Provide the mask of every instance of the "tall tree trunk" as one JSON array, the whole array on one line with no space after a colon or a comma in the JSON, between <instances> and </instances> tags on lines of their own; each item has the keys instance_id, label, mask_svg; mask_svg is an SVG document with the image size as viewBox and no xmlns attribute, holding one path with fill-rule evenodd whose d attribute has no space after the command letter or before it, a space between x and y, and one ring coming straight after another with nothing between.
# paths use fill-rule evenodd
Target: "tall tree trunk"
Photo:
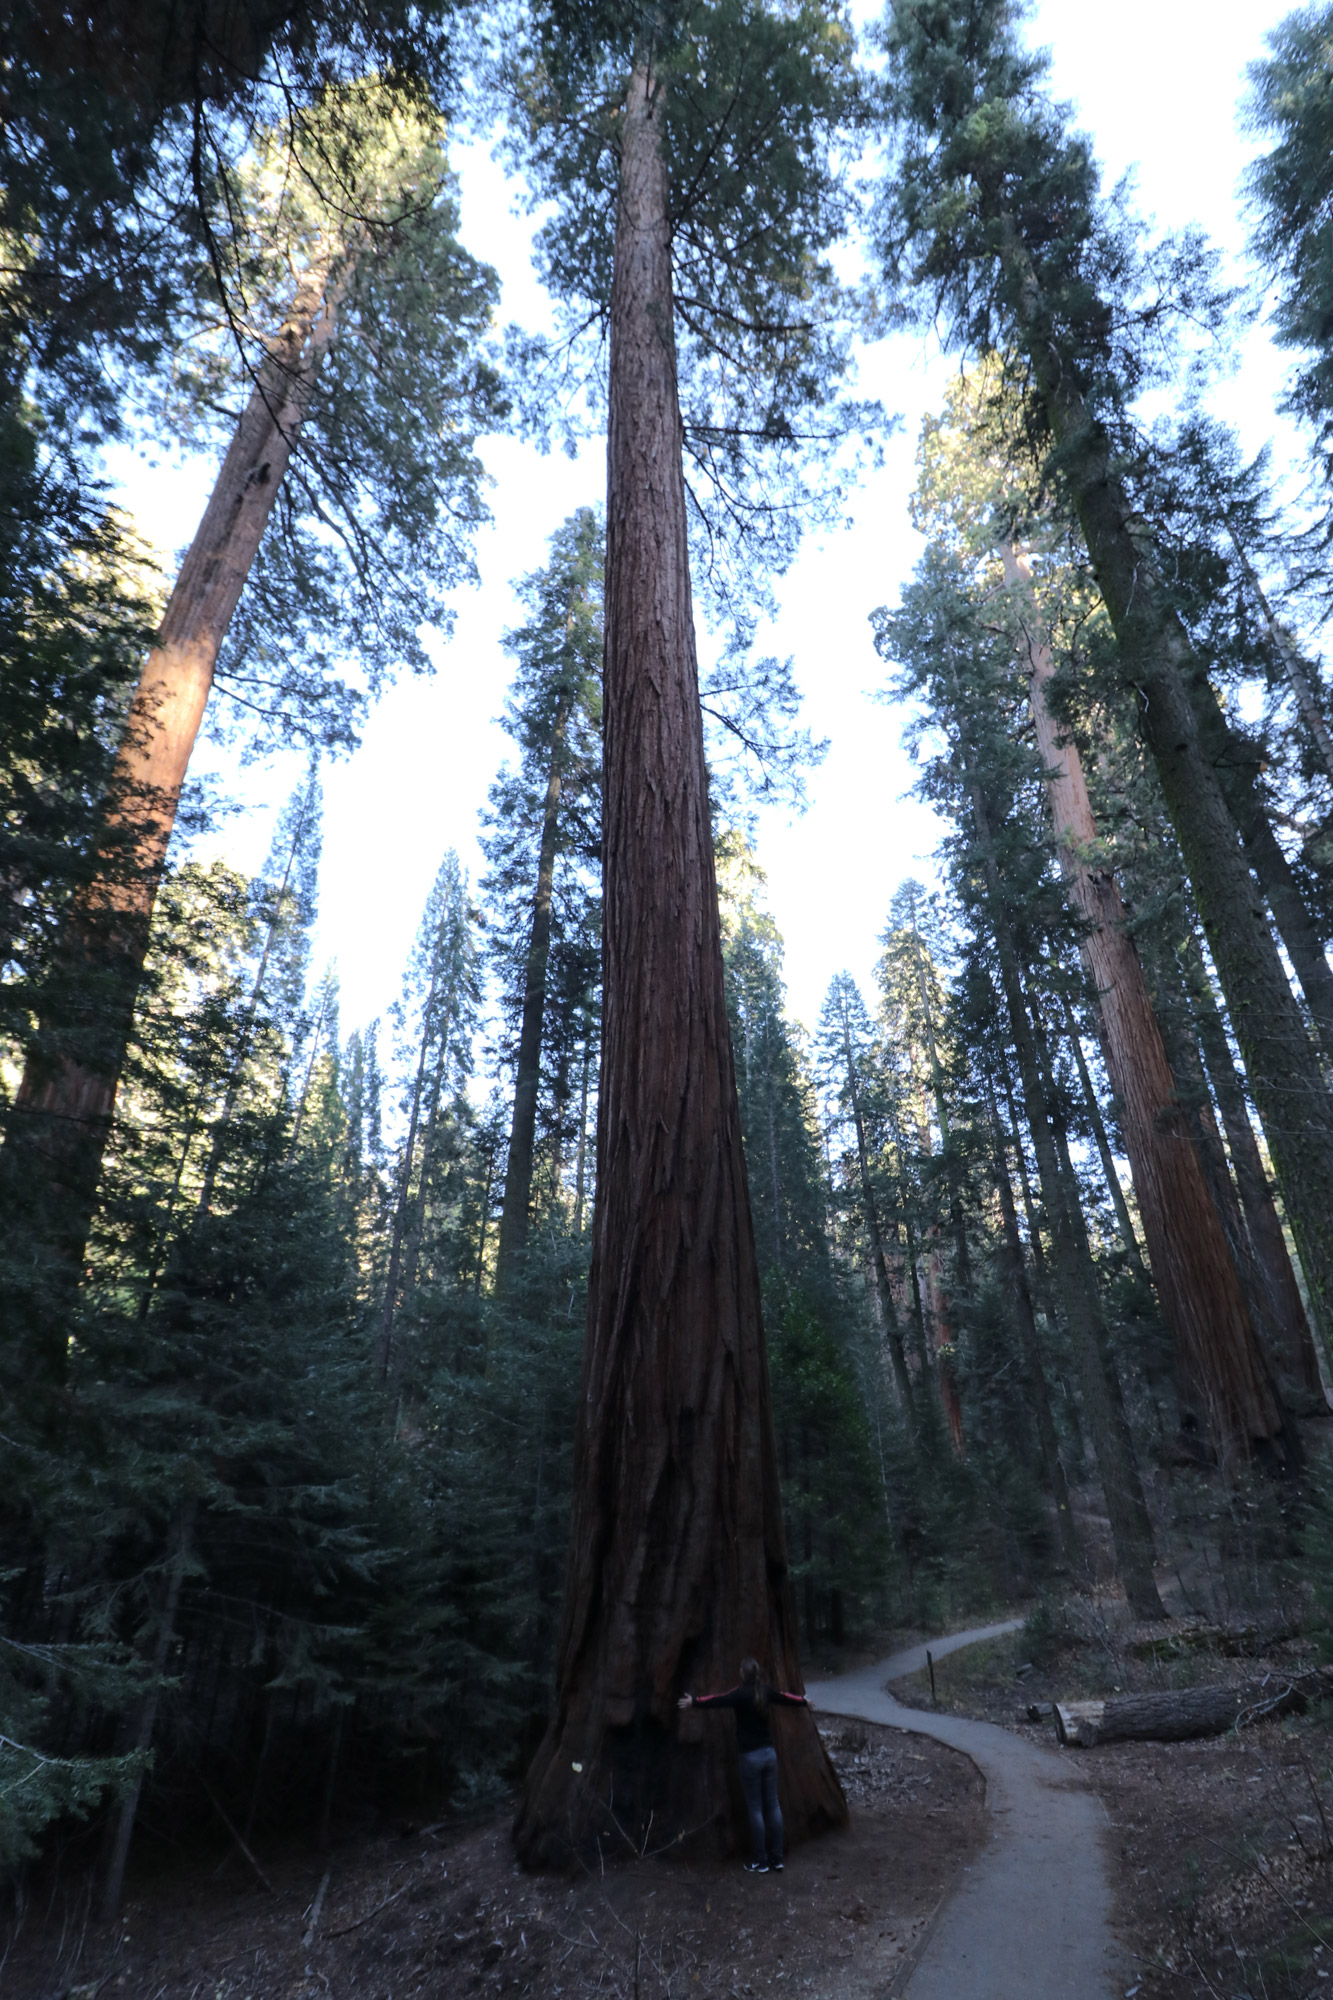
<instances>
[{"instance_id":1,"label":"tall tree trunk","mask_svg":"<svg viewBox=\"0 0 1333 2000\"><path fill-rule=\"evenodd\" d=\"M1026 561L1009 539L1002 544L1005 572L1024 622L1030 701L1054 830L1069 895L1088 926L1080 946L1101 1014L1106 1058L1162 1310L1177 1342L1181 1374L1199 1392L1211 1438L1223 1459L1271 1449L1283 1431L1283 1417L1218 1212L1178 1106L1171 1069L1117 883L1100 855L1098 833L1077 746L1060 731L1050 710L1048 692L1055 665L1037 620Z\"/></svg>"},{"instance_id":2,"label":"tall tree trunk","mask_svg":"<svg viewBox=\"0 0 1333 2000\"><path fill-rule=\"evenodd\" d=\"M529 1225L542 1040L551 939L551 908L563 772L563 756L570 704L569 692L563 688L557 696L529 941L516 1070L514 1103L500 1223L497 1259L497 1289L502 1289L513 1276L526 1246Z\"/></svg>"},{"instance_id":3,"label":"tall tree trunk","mask_svg":"<svg viewBox=\"0 0 1333 2000\"><path fill-rule=\"evenodd\" d=\"M556 1711L528 1776L514 1834L528 1864L556 1863L617 1828L632 1847L697 1838L730 1846L742 1833L724 1762L701 1714L676 1715L680 1692L734 1678L739 1658L752 1653L782 1686L799 1688L796 1619L787 1558L754 1244L727 1017L688 567L681 422L676 384L667 181L659 136L665 106L645 65L634 68L624 108L610 321L604 743L604 1019L592 1260L575 1468L570 1560L557 1656ZM808 1711L797 1711L785 1750L781 1780L794 1838L846 1822L846 1803Z\"/></svg>"},{"instance_id":4,"label":"tall tree trunk","mask_svg":"<svg viewBox=\"0 0 1333 2000\"><path fill-rule=\"evenodd\" d=\"M932 1091L941 1138L941 1149L946 1158L950 1200L950 1220L955 1242L955 1279L959 1288L966 1292L970 1284L970 1262L961 1202L952 1156L950 1126L921 941L915 920L915 899L913 895L912 940L932 1084Z\"/></svg>"},{"instance_id":5,"label":"tall tree trunk","mask_svg":"<svg viewBox=\"0 0 1333 2000\"><path fill-rule=\"evenodd\" d=\"M1184 974L1209 1080L1221 1117L1263 1300L1260 1310L1269 1332L1270 1347L1282 1368L1302 1390L1323 1397L1322 1381L1311 1329L1246 1104L1245 1094L1197 941L1192 934L1186 940Z\"/></svg>"},{"instance_id":6,"label":"tall tree trunk","mask_svg":"<svg viewBox=\"0 0 1333 2000\"><path fill-rule=\"evenodd\" d=\"M435 939L428 992L422 1015L422 1037L409 1108L409 1121L391 1233L379 1338L376 1350L376 1376L381 1383L387 1381L392 1351L393 1329L399 1296L402 1256L412 1210L411 1187L430 1042L436 1030L435 1013L449 913L446 906ZM451 1022L445 1021L441 1042L446 1046Z\"/></svg>"},{"instance_id":7,"label":"tall tree trunk","mask_svg":"<svg viewBox=\"0 0 1333 2000\"><path fill-rule=\"evenodd\" d=\"M1293 870L1270 821L1260 789L1261 751L1250 739L1227 723L1207 682L1191 684L1191 693L1200 721L1201 732L1217 770L1219 783L1243 842L1245 854L1261 888L1303 993L1326 1065L1333 1062L1333 972L1326 953L1324 937L1308 907Z\"/></svg>"},{"instance_id":8,"label":"tall tree trunk","mask_svg":"<svg viewBox=\"0 0 1333 2000\"><path fill-rule=\"evenodd\" d=\"M1070 1336L1088 1426L1106 1500L1117 1564L1131 1610L1145 1619L1165 1616L1153 1574L1153 1531L1133 1453L1120 1422L1114 1392L1103 1363L1105 1331L1080 1209L1069 1201L1061 1171L1054 1132L1021 977L1017 949L995 859L989 812L980 785L973 780L970 787L976 829L988 885L989 914L1050 1234L1054 1279Z\"/></svg>"},{"instance_id":9,"label":"tall tree trunk","mask_svg":"<svg viewBox=\"0 0 1333 2000\"><path fill-rule=\"evenodd\" d=\"M1001 1210L1003 1229L1003 1259L1025 1359L1040 1447L1056 1509L1058 1538L1063 1558L1077 1573L1083 1570L1084 1558L1074 1521L1066 1471L1061 1456L1020 1237L1007 1158L1007 1137L1001 1125L992 1081L987 1076L987 1094L993 1146L993 1175Z\"/></svg>"},{"instance_id":10,"label":"tall tree trunk","mask_svg":"<svg viewBox=\"0 0 1333 2000\"><path fill-rule=\"evenodd\" d=\"M591 1062L591 1034L585 1034L581 1074L579 1128L576 1157L574 1234L581 1238L584 1227L587 1120Z\"/></svg>"},{"instance_id":11,"label":"tall tree trunk","mask_svg":"<svg viewBox=\"0 0 1333 2000\"><path fill-rule=\"evenodd\" d=\"M81 1264L148 945L150 920L188 766L212 685L217 658L271 513L305 414L318 365L336 327L335 286L326 260L308 271L263 365L168 603L157 641L143 668L113 768L94 870L70 905L57 948L58 995L28 1057L0 1161L0 1214L30 1218L38 1234L76 1276ZM47 1365L58 1374L62 1368L65 1328L47 1342Z\"/></svg>"},{"instance_id":12,"label":"tall tree trunk","mask_svg":"<svg viewBox=\"0 0 1333 2000\"><path fill-rule=\"evenodd\" d=\"M1028 355L1096 575L1117 638L1123 679L1137 698L1140 733L1156 768L1254 1092L1311 1292L1333 1306L1333 1109L1318 1058L1283 967L1239 841L1226 768L1235 750L1203 666L1162 582L1150 545L1112 464L1111 441L1103 425L1088 413L1073 370L1052 340L1047 301L1000 190L988 189L1005 235L1003 255Z\"/></svg>"},{"instance_id":13,"label":"tall tree trunk","mask_svg":"<svg viewBox=\"0 0 1333 2000\"><path fill-rule=\"evenodd\" d=\"M1000 1073L1010 1130L1013 1134L1015 1158L1037 1290L1036 1302L1053 1328L1056 1323L1057 1315L1036 1204L1034 1199L1022 1137L1022 1132L1007 1059L1001 1056ZM1076 1464L1082 1465L1087 1457L1081 1415L1068 1372L1057 1358L1054 1364L1070 1434L1073 1440Z\"/></svg>"},{"instance_id":14,"label":"tall tree trunk","mask_svg":"<svg viewBox=\"0 0 1333 2000\"><path fill-rule=\"evenodd\" d=\"M1103 1175L1117 1220L1117 1226L1128 1260L1138 1276L1148 1279L1137 1235L1116 1167L1104 1118L1088 1067L1072 1005L1066 996L1062 1002L1066 1034L1075 1062L1085 1111L1091 1128Z\"/></svg>"},{"instance_id":15,"label":"tall tree trunk","mask_svg":"<svg viewBox=\"0 0 1333 2000\"><path fill-rule=\"evenodd\" d=\"M892 1292L877 1202L871 1176L865 1125L847 1014L844 999L843 1010L843 1053L856 1137L863 1209L870 1246L873 1278L899 1399L910 1424L915 1427L916 1417L913 1390Z\"/></svg>"}]
</instances>

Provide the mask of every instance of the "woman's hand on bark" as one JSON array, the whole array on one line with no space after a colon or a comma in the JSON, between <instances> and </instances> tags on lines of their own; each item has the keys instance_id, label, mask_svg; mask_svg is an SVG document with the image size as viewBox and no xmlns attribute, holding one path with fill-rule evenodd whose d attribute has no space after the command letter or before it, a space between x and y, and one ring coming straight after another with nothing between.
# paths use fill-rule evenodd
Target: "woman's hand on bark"
<instances>
[{"instance_id":1,"label":"woman's hand on bark","mask_svg":"<svg viewBox=\"0 0 1333 2000\"><path fill-rule=\"evenodd\" d=\"M683 1709L690 1708L693 1704L694 1698L691 1694L687 1693L678 1698L678 1708Z\"/></svg>"}]
</instances>

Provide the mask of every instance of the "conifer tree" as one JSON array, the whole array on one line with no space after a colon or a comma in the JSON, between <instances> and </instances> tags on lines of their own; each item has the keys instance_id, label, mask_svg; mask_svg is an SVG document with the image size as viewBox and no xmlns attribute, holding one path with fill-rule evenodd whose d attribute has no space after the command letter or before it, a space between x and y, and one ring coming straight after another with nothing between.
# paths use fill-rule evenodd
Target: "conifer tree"
<instances>
[{"instance_id":1,"label":"conifer tree","mask_svg":"<svg viewBox=\"0 0 1333 2000\"><path fill-rule=\"evenodd\" d=\"M553 1861L609 1825L607 1799L630 1840L729 1835L732 1811L701 1717L678 1722L675 1699L686 1685L714 1682L750 1651L786 1686L800 1684L755 1255L728 1031L692 613L689 540L691 498L723 554L728 509L757 553L789 551L799 520L764 503L763 456L792 469L847 419L832 405L846 357L825 254L844 214L828 148L849 103L849 42L842 20L812 5L780 10L743 0L721 0L703 9L540 12L526 67L535 191L558 202L542 243L554 288L606 326L608 447L604 805L604 1008L593 1247L569 1572L558 1654L556 1712L528 1779L515 1833L527 1862ZM799 1722L785 1767L793 1836L844 1820L845 1805L812 1725ZM687 495L682 454L687 445L707 482Z\"/></svg>"},{"instance_id":2,"label":"conifer tree","mask_svg":"<svg viewBox=\"0 0 1333 2000\"><path fill-rule=\"evenodd\" d=\"M897 155L880 214L880 238L889 270L903 282L925 285L956 339L971 350L1016 354L1033 429L1053 446L1116 636L1124 685L1139 692L1138 725L1158 775L1264 1122L1288 1212L1316 1301L1333 1294L1333 1109L1318 1060L1254 889L1237 826L1253 854L1264 829L1250 819L1251 779L1232 772L1229 733L1201 662L1167 590L1149 523L1137 509L1116 454L1123 413L1148 365L1147 329L1162 319L1155 306L1132 310L1129 297L1143 269L1128 235L1101 207L1095 163L1041 87L1046 60L1021 48L1013 0L964 6L947 0L894 0L884 33L889 62L885 107L894 123ZM1211 294L1197 244L1190 243L1172 265L1172 291L1208 311Z\"/></svg>"},{"instance_id":3,"label":"conifer tree","mask_svg":"<svg viewBox=\"0 0 1333 2000\"><path fill-rule=\"evenodd\" d=\"M1120 892L1095 820L1079 748L1054 713L1055 654L1050 629L1061 597L1058 552L1046 560L1019 540L1016 517L1024 511L1021 482L1006 459L1002 413L988 409L985 371L968 390L954 390L951 419L931 426L917 498L917 516L938 529L948 520L959 562L975 571L977 590L1002 579L1010 598L1019 668L1024 677L1061 871L1081 923L1079 946L1096 999L1105 1053L1162 1311L1179 1345L1179 1383L1200 1398L1213 1447L1226 1459L1259 1451L1284 1459L1291 1447L1242 1280L1200 1159L1176 1104L1176 1087ZM1089 1113L1131 1263L1139 1261L1137 1246L1075 1033L1070 1042L1088 1094ZM1054 574L1039 587L1034 575L1049 566ZM961 435L970 417L974 437ZM989 395L999 387L992 368Z\"/></svg>"},{"instance_id":4,"label":"conifer tree","mask_svg":"<svg viewBox=\"0 0 1333 2000\"><path fill-rule=\"evenodd\" d=\"M375 1368L381 1383L387 1378L393 1352L395 1315L414 1285L431 1184L452 1099L470 1072L479 993L467 880L452 849L444 858L425 909L405 983L404 1006L416 1015L415 1033L408 1045L412 1064L405 1104L407 1125L398 1162Z\"/></svg>"},{"instance_id":5,"label":"conifer tree","mask_svg":"<svg viewBox=\"0 0 1333 2000\"><path fill-rule=\"evenodd\" d=\"M1333 188L1333 115L1330 111L1327 81L1333 58L1333 8L1315 5L1295 9L1267 34L1270 54L1251 65L1247 121L1251 130L1274 141L1250 168L1248 178L1254 213L1253 249L1276 283L1273 320L1278 341L1299 354L1286 405L1312 425L1327 478L1333 420L1333 274L1330 270L1328 204Z\"/></svg>"},{"instance_id":6,"label":"conifer tree","mask_svg":"<svg viewBox=\"0 0 1333 2000\"><path fill-rule=\"evenodd\" d=\"M334 591L351 578L364 594L363 667L372 687L383 676L385 646L412 657L422 601L404 602L405 573L429 562L453 581L468 568L463 529L480 514L471 437L494 410L494 380L473 354L490 312L492 279L456 246L454 212L437 129L370 84L331 97L282 134L263 135L236 193L240 217L233 253L244 305L267 330L255 356L225 347L203 358L208 393L249 388L206 513L183 565L124 723L89 872L62 918L59 988L51 987L0 1155L0 1200L11 1220L75 1271L87 1232L147 942L148 927L188 764L231 624L263 549L231 672L236 695L347 742L354 718L343 689L324 687L322 638L347 616ZM381 344L390 319L414 303L414 339ZM406 447L426 408L435 414L431 452ZM58 1372L55 1348L31 1325L35 1365ZM336 520L349 561L333 559L323 520ZM284 534L265 536L281 492ZM284 627L301 669L284 669ZM280 298L292 262L301 270L294 292ZM32 1316L21 1298L13 1301L14 1324Z\"/></svg>"},{"instance_id":7,"label":"conifer tree","mask_svg":"<svg viewBox=\"0 0 1333 2000\"><path fill-rule=\"evenodd\" d=\"M910 1422L915 1422L915 1399L894 1298L880 1213L880 1199L872 1176L870 1147L867 1130L866 1073L871 1027L863 999L849 974L841 973L832 981L821 1010L820 1045L826 1079L835 1099L850 1118L853 1129L862 1206L881 1321L901 1402Z\"/></svg>"},{"instance_id":8,"label":"conifer tree","mask_svg":"<svg viewBox=\"0 0 1333 2000\"><path fill-rule=\"evenodd\" d=\"M528 620L504 641L519 667L506 709L506 723L521 748L521 767L491 787L491 834L485 844L493 875L485 886L502 903L495 929L506 973L506 1010L517 1014L513 1109L497 1255L497 1278L502 1287L523 1256L530 1219L544 1038L551 1001L585 992L595 980L596 894L588 873L600 850L600 757L603 535L593 512L584 508L553 536L550 563L521 586ZM568 1100L568 1050L562 1048L548 1068L565 1069L557 1100ZM556 1125L567 1113L567 1101L556 1104Z\"/></svg>"},{"instance_id":9,"label":"conifer tree","mask_svg":"<svg viewBox=\"0 0 1333 2000\"><path fill-rule=\"evenodd\" d=\"M931 766L930 786L949 797L960 822L954 877L961 897L975 906L993 947L1050 1233L1053 1276L1074 1352L1084 1411L1102 1479L1120 1575L1137 1616L1164 1616L1153 1573L1154 1540L1118 1379L1115 1374L1076 1180L1072 1174L1024 967L1038 955L1021 947L1017 897L1026 888L1025 923L1044 914L1060 922L1060 907L1044 880L1047 859L1012 805L1017 784L1033 777L1026 751L1007 734L996 711L995 688L1011 674L1012 649L1000 633L998 659L991 656L997 640L963 615L954 564L940 551L929 550L898 614L877 614L876 642L884 654L904 664L903 686L929 690L931 718L946 732L948 752Z\"/></svg>"}]
</instances>

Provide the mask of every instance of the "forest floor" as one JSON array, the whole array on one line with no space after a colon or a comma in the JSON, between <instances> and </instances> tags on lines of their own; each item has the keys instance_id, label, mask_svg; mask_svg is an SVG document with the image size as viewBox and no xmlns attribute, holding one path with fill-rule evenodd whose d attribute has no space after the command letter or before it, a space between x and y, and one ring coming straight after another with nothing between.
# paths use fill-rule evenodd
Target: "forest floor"
<instances>
[{"instance_id":1,"label":"forest floor","mask_svg":"<svg viewBox=\"0 0 1333 2000\"><path fill-rule=\"evenodd\" d=\"M261 1857L271 1893L249 1875L240 1856L187 1856L132 1880L122 1921L110 1929L87 1922L87 1884L59 1884L43 1908L31 1903L0 1973L5 2000L444 2000L496 2000L503 1994L553 2000L721 2000L786 1992L811 2000L865 2000L885 1994L915 1953L956 1873L975 1854L985 1825L981 1781L969 1760L922 1737L832 1720L823 1730L853 1811L851 1830L794 1849L782 1874L752 1877L736 1862L702 1865L655 1859L572 1878L525 1876L514 1863L508 1832L511 1807L483 1821L349 1842L321 1859L305 1852Z\"/></svg>"},{"instance_id":2,"label":"forest floor","mask_svg":"<svg viewBox=\"0 0 1333 2000\"><path fill-rule=\"evenodd\" d=\"M1100 1796L1109 1817L1116 1927L1133 1971L1124 1988L1136 2000L1310 2000L1333 1991L1333 1705L1235 1734L1180 1743L1119 1743L1065 1751L1083 1782ZM1034 1742L1054 1744L1052 1720L1028 1721L1027 1706L1124 1692L1251 1679L1312 1664L1313 1648L1305 1639L1265 1640L1263 1633L1207 1636L1186 1624L1136 1630L1094 1610L1071 1614L1064 1632L1030 1628L935 1662L936 1708L997 1723ZM894 1684L890 1692L905 1706L932 1706L928 1676L924 1672Z\"/></svg>"}]
</instances>

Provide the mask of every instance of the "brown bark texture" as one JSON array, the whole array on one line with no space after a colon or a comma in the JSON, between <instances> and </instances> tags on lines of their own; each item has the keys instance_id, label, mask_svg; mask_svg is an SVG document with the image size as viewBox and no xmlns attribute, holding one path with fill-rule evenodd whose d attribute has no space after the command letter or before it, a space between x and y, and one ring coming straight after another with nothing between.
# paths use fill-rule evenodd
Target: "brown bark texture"
<instances>
[{"instance_id":1,"label":"brown bark texture","mask_svg":"<svg viewBox=\"0 0 1333 2000\"><path fill-rule=\"evenodd\" d=\"M1176 1096L1174 1081L1118 886L1103 856L1078 748L1060 729L1051 713L1047 691L1055 666L1036 620L1023 556L1010 542L1002 548L1006 577L1017 597L1024 628L1031 710L1062 867L1071 899L1088 927L1080 946L1097 997L1105 1051L1159 1300L1177 1344L1180 1387L1200 1398L1209 1432L1223 1461L1280 1446L1282 1413L1228 1243Z\"/></svg>"},{"instance_id":2,"label":"brown bark texture","mask_svg":"<svg viewBox=\"0 0 1333 2000\"><path fill-rule=\"evenodd\" d=\"M497 1252L497 1283L503 1288L526 1248L530 1211L543 1026L551 939L551 910L563 773L563 756L570 697L563 689L556 705L526 969L524 997L517 1056L514 1102Z\"/></svg>"},{"instance_id":3,"label":"brown bark texture","mask_svg":"<svg viewBox=\"0 0 1333 2000\"><path fill-rule=\"evenodd\" d=\"M1303 1709L1309 1700L1326 1698L1333 1690L1327 1668L1289 1677L1271 1674L1245 1683L1136 1694L1054 1705L1055 1727L1062 1746L1091 1748L1106 1742L1130 1740L1178 1741L1218 1734Z\"/></svg>"},{"instance_id":4,"label":"brown bark texture","mask_svg":"<svg viewBox=\"0 0 1333 2000\"><path fill-rule=\"evenodd\" d=\"M1012 215L1002 210L1003 260L1015 297L1021 333L1098 583L1116 634L1123 680L1136 696L1140 734L1154 764L1224 991L1316 1309L1333 1302L1333 1107L1317 1055L1281 961L1246 858L1260 868L1267 834L1285 866L1261 808L1253 840L1239 817L1255 790L1231 783L1235 746L1192 641L1170 601L1144 530L1112 465L1110 439L1087 405L1052 335L1047 300ZM1321 951L1322 974L1333 984Z\"/></svg>"},{"instance_id":5,"label":"brown bark texture","mask_svg":"<svg viewBox=\"0 0 1333 2000\"><path fill-rule=\"evenodd\" d=\"M1068 1198L1036 1040L1021 977L1018 954L995 858L989 811L980 785L973 780L970 787L975 827L983 854L989 894L989 915L1050 1234L1051 1262L1055 1286L1070 1336L1083 1402L1083 1411L1103 1487L1117 1565L1129 1605L1139 1617L1155 1619L1165 1616L1155 1582L1152 1526L1119 1396L1119 1385L1105 1364L1106 1333L1075 1185Z\"/></svg>"},{"instance_id":6,"label":"brown bark texture","mask_svg":"<svg viewBox=\"0 0 1333 2000\"><path fill-rule=\"evenodd\" d=\"M676 382L666 173L658 136L663 107L645 68L635 67L624 108L610 325L604 744L604 1021L590 1292L575 1461L570 1560L558 1647L556 1709L527 1779L514 1836L527 1865L553 1865L589 1848L731 1847L741 1835L740 1801L718 1719L675 1709L681 1692L733 1684L741 1657L752 1653L780 1686L799 1691L796 1616L788 1569L754 1244L726 1008L688 569L681 423ZM808 1711L798 1711L779 1748L782 1797L793 1839L846 1823L846 1803Z\"/></svg>"},{"instance_id":7,"label":"brown bark texture","mask_svg":"<svg viewBox=\"0 0 1333 2000\"><path fill-rule=\"evenodd\" d=\"M39 1211L50 1239L76 1270L82 1259L145 959L152 912L189 762L213 682L217 658L273 508L308 402L318 363L334 332L335 304L327 261L308 271L262 366L169 600L157 639L140 676L114 764L95 869L70 908L57 950L61 986L69 997L27 1060L0 1163L0 1201Z\"/></svg>"}]
</instances>

